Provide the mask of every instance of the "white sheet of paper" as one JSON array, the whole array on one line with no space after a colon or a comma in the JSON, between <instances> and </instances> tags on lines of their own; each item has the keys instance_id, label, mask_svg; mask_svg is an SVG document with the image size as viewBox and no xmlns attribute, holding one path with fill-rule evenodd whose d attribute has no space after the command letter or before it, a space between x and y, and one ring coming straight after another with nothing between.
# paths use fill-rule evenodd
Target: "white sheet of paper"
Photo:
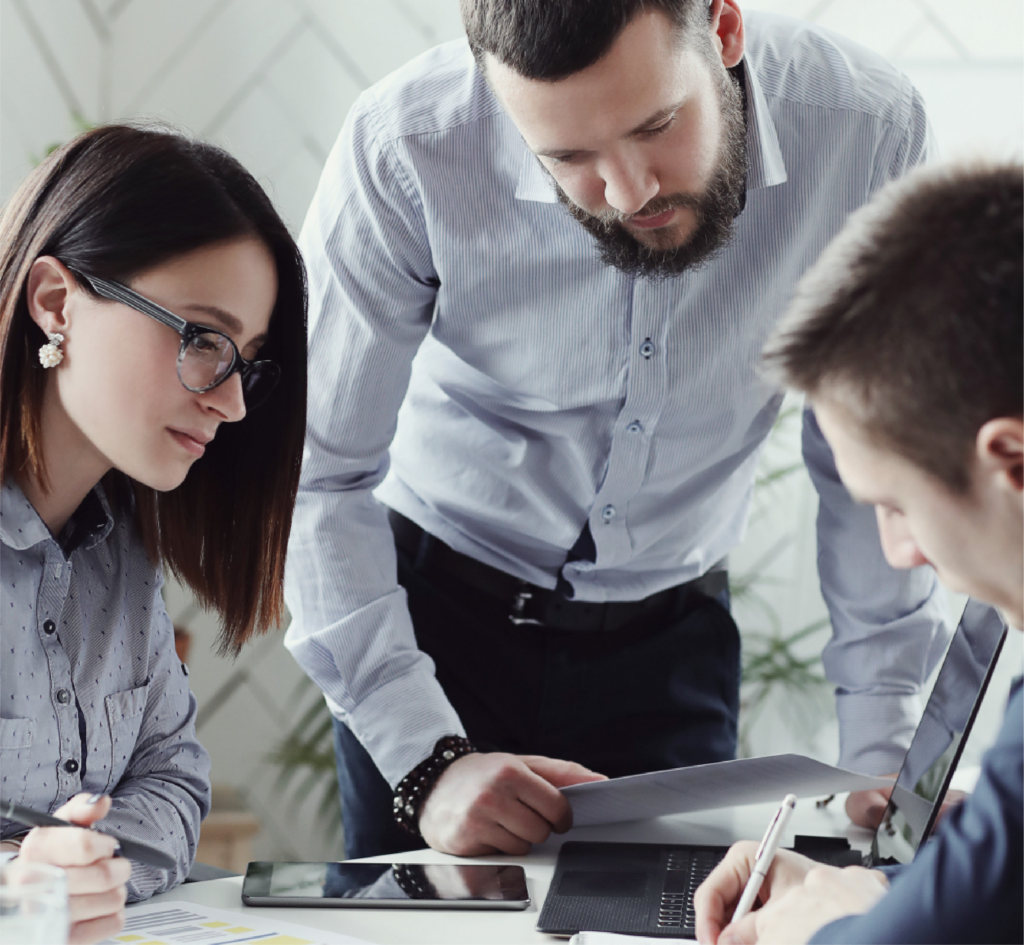
<instances>
[{"instance_id":1,"label":"white sheet of paper","mask_svg":"<svg viewBox=\"0 0 1024 945\"><path fill-rule=\"evenodd\" d=\"M120 933L103 941L99 945L181 945L232 945L243 942L255 945L367 945L362 939L268 918L249 912L235 912L192 903L178 902L144 903L127 906L125 926Z\"/></svg>"},{"instance_id":2,"label":"white sheet of paper","mask_svg":"<svg viewBox=\"0 0 1024 945\"><path fill-rule=\"evenodd\" d=\"M639 936L616 933L588 931L581 931L572 936L569 941L569 945L664 945L666 937L657 937Z\"/></svg>"},{"instance_id":3,"label":"white sheet of paper","mask_svg":"<svg viewBox=\"0 0 1024 945\"><path fill-rule=\"evenodd\" d=\"M780 802L789 792L803 798L891 786L893 779L862 775L795 754L783 754L707 764L574 785L561 789L572 805L574 827L653 818L665 815L768 802Z\"/></svg>"}]
</instances>

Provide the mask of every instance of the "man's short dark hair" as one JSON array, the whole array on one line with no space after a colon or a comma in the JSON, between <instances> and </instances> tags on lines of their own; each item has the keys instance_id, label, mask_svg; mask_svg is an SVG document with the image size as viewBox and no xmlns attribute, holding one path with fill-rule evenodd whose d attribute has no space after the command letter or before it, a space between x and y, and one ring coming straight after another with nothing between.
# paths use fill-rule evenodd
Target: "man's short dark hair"
<instances>
[{"instance_id":1,"label":"man's short dark hair","mask_svg":"<svg viewBox=\"0 0 1024 945\"><path fill-rule=\"evenodd\" d=\"M926 470L957 494L969 490L971 461L979 428L995 417L1024 417L1024 166L1015 164L951 166L921 170L886 188L855 215L800 283L788 315L765 352L766 365L788 385L849 409L869 437Z\"/></svg>"},{"instance_id":2,"label":"man's short dark hair","mask_svg":"<svg viewBox=\"0 0 1024 945\"><path fill-rule=\"evenodd\" d=\"M489 53L502 63L527 79L557 81L591 66L606 54L624 28L640 13L651 10L662 12L687 36L708 25L709 0L460 0L463 21L474 56L482 68L484 54Z\"/></svg>"}]
</instances>

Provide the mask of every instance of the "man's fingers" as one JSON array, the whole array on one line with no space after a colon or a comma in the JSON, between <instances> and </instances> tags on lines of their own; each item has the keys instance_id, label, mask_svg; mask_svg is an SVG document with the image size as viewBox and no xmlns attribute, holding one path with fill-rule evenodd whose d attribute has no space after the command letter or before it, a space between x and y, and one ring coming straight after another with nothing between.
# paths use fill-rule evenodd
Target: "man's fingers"
<instances>
[{"instance_id":1,"label":"man's fingers","mask_svg":"<svg viewBox=\"0 0 1024 945\"><path fill-rule=\"evenodd\" d=\"M114 856L118 844L113 838L97 832L74 827L40 827L32 830L26 837L21 847L19 858L64 867L86 866Z\"/></svg>"},{"instance_id":2,"label":"man's fingers","mask_svg":"<svg viewBox=\"0 0 1024 945\"><path fill-rule=\"evenodd\" d=\"M607 776L593 771L575 762L534 755L524 755L519 758L529 768L557 788L565 787L574 784L593 781L607 780Z\"/></svg>"},{"instance_id":3,"label":"man's fingers","mask_svg":"<svg viewBox=\"0 0 1024 945\"><path fill-rule=\"evenodd\" d=\"M850 793L845 804L847 813L853 823L871 829L876 829L880 823L892 790L891 786L880 789L876 789Z\"/></svg>"},{"instance_id":4,"label":"man's fingers","mask_svg":"<svg viewBox=\"0 0 1024 945\"><path fill-rule=\"evenodd\" d=\"M718 939L718 945L753 945L758 941L757 924L757 912L749 914L738 922L729 924L722 932Z\"/></svg>"},{"instance_id":5,"label":"man's fingers","mask_svg":"<svg viewBox=\"0 0 1024 945\"><path fill-rule=\"evenodd\" d=\"M532 810L557 832L563 832L571 826L572 818L571 807L566 797L548 780L524 762L511 781L515 796L521 804Z\"/></svg>"},{"instance_id":6,"label":"man's fingers","mask_svg":"<svg viewBox=\"0 0 1024 945\"><path fill-rule=\"evenodd\" d=\"M694 906L697 918L696 929L698 940L703 943L715 943L728 921L750 875L758 844L751 841L742 841L733 845L722 860L709 875L694 894Z\"/></svg>"},{"instance_id":7,"label":"man's fingers","mask_svg":"<svg viewBox=\"0 0 1024 945\"><path fill-rule=\"evenodd\" d=\"M486 839L487 845L493 849L488 852L516 855L525 855L530 852L531 843L498 824L494 824L488 829Z\"/></svg>"},{"instance_id":8,"label":"man's fingers","mask_svg":"<svg viewBox=\"0 0 1024 945\"><path fill-rule=\"evenodd\" d=\"M504 807L500 816L496 818L498 822L511 833L533 844L542 843L548 839L553 830L558 830L558 821L553 822L545 816L538 813L534 807L520 800ZM571 822L571 810L567 812L569 821Z\"/></svg>"},{"instance_id":9,"label":"man's fingers","mask_svg":"<svg viewBox=\"0 0 1024 945\"><path fill-rule=\"evenodd\" d=\"M696 938L703 945L713 945L717 942L727 920L727 916L731 913L731 899L727 902L717 890L712 888L706 888L702 885L698 891L704 890L700 907L697 906L697 899L695 894L694 901L696 916Z\"/></svg>"}]
</instances>

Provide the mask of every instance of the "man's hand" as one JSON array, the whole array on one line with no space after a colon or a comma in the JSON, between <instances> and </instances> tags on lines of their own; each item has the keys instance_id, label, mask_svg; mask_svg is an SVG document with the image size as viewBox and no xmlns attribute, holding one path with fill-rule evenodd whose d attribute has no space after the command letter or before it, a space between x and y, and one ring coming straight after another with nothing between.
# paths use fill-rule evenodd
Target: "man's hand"
<instances>
[{"instance_id":1,"label":"man's hand","mask_svg":"<svg viewBox=\"0 0 1024 945\"><path fill-rule=\"evenodd\" d=\"M718 939L719 945L733 945L738 942L747 945L799 945L806 942L823 926L842 917L867 911L887 893L888 881L882 872L856 867L839 868L817 865L807 873L803 883L792 888L780 896L773 896L763 908L749 914L738 923L726 927Z\"/></svg>"},{"instance_id":2,"label":"man's hand","mask_svg":"<svg viewBox=\"0 0 1024 945\"><path fill-rule=\"evenodd\" d=\"M884 788L853 792L848 795L845 807L850 820L855 824L873 830L877 829L880 823L892 791L892 786ZM896 778L896 774L887 775Z\"/></svg>"},{"instance_id":3,"label":"man's hand","mask_svg":"<svg viewBox=\"0 0 1024 945\"><path fill-rule=\"evenodd\" d=\"M742 841L733 845L723 859L696 891L694 898L697 940L705 945L711 945L722 940L719 935L728 924L751 874L759 845L752 841ZM816 862L791 851L779 849L760 889L758 901L764 902L784 894L787 890L799 887L807 874L817 866Z\"/></svg>"},{"instance_id":4,"label":"man's hand","mask_svg":"<svg viewBox=\"0 0 1024 945\"><path fill-rule=\"evenodd\" d=\"M471 753L453 762L443 773L423 804L419 819L420 832L429 845L439 851L462 856L501 853L522 855L529 851L531 844L544 842L553 831L563 833L571 827L572 815L569 803L557 788L581 782L601 780L605 777L576 763L539 756L498 753Z\"/></svg>"},{"instance_id":5,"label":"man's hand","mask_svg":"<svg viewBox=\"0 0 1024 945\"><path fill-rule=\"evenodd\" d=\"M125 917L126 885L132 868L128 860L114 857L117 846L115 839L99 833L71 827L38 827L28 833L19 851L19 860L50 864L64 869L67 876L69 898L70 942L74 945L99 941L115 934L123 927ZM91 805L86 794L78 794L55 812L56 816L82 826L88 826L106 816L111 806L110 797L103 797Z\"/></svg>"}]
</instances>

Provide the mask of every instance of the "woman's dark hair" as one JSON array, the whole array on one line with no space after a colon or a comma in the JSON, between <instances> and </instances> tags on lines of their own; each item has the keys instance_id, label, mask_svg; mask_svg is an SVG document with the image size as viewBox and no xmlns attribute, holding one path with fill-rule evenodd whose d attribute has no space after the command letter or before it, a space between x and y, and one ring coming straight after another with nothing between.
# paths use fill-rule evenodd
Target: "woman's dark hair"
<instances>
[{"instance_id":1,"label":"woman's dark hair","mask_svg":"<svg viewBox=\"0 0 1024 945\"><path fill-rule=\"evenodd\" d=\"M284 560L299 477L305 426L306 382L306 284L302 261L294 240L261 187L238 161L221 149L164 128L114 124L90 130L59 148L28 176L0 214L0 478L31 476L45 488L47 481L40 443L40 414L46 377L35 356L46 337L28 314L26 284L31 266L39 256L52 255L74 271L123 282L179 255L224 240L252 237L265 243L276 263L278 291L261 357L278 362L282 378L269 399L238 422L225 424L178 488L161 494L114 470L103 483L117 512L133 514L151 560L162 559L174 575L190 587L201 603L218 611L222 618L221 650L236 653L249 637L277 625L282 617Z\"/></svg>"}]
</instances>

